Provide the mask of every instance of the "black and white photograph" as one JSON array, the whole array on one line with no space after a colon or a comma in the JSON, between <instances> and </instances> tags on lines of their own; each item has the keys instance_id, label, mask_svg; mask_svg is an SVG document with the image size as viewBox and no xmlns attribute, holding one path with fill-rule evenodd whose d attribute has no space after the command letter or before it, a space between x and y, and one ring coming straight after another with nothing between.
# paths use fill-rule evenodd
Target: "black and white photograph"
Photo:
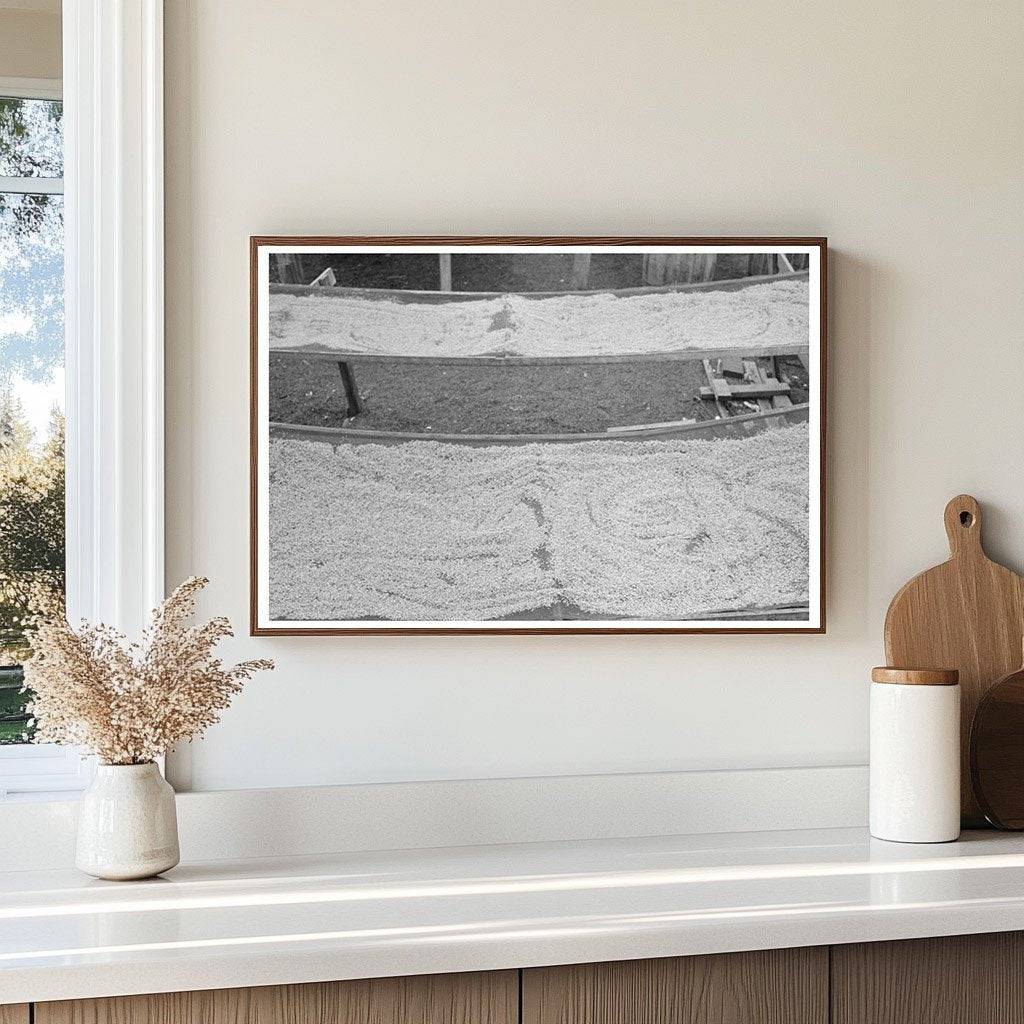
<instances>
[{"instance_id":1,"label":"black and white photograph","mask_svg":"<svg viewBox=\"0 0 1024 1024\"><path fill-rule=\"evenodd\" d=\"M815 239L761 239L742 244L665 244L636 239L515 241L252 239L253 632L822 631L823 243Z\"/></svg>"}]
</instances>

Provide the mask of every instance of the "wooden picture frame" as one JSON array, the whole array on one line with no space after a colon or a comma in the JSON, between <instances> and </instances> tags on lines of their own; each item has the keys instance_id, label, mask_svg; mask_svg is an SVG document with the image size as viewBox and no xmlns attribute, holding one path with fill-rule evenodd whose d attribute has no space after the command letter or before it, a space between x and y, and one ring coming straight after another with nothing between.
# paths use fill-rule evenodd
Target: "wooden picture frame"
<instances>
[{"instance_id":1,"label":"wooden picture frame","mask_svg":"<svg viewBox=\"0 0 1024 1024\"><path fill-rule=\"evenodd\" d=\"M690 634L822 634L826 631L825 512L827 333L827 239L820 237L396 236L267 236L250 237L250 633L255 636L427 635ZM385 298L424 304L477 297L534 298L578 293L592 254L643 254L645 274L663 273L662 284L628 289L597 289L584 294L732 291L786 277L808 279L807 401L779 414L775 396L783 391L778 381L761 375L762 390L736 388L742 395L757 394L761 411L728 418L723 431L793 424L800 413L808 424L808 580L806 620L646 620L591 618L544 621L503 618L475 621L365 619L313 621L273 618L269 612L269 528L263 505L269 504L269 476L263 464L268 458L271 430L289 440L329 440L333 449L349 443L376 442L383 432L348 426L349 414L360 400L351 370L352 359L368 363L398 359L408 366L435 356L355 354L303 345L290 354L337 363L346 409L342 428L270 422L269 261L274 254L279 272L289 255L319 254L329 249L343 255L370 253L437 253L439 295L419 290ZM570 256L568 288L545 292L451 292L452 254L480 255L495 251L513 256L531 253ZM314 284L273 285L274 294L306 294L320 285L333 297L384 295L371 287L338 288L333 268L325 269ZM772 274L714 281L714 256L760 258ZM490 444L498 435L387 432L388 444L427 439L442 443ZM656 424L611 428L641 439L676 435L653 429L693 430L695 438L714 431L707 425ZM500 355L483 358L509 365L564 363L579 357L532 357ZM673 276L672 258L683 257L689 282L664 282ZM715 368L704 362L712 399L720 404ZM788 254L807 254L807 273L794 270ZM528 441L567 440L565 435L530 434ZM457 364L480 363L479 355L445 358ZM684 354L649 353L639 358L697 358ZM573 440L605 438L607 434L578 434ZM602 354L595 361L613 363L616 357ZM736 407L735 395L720 405ZM628 353L621 361L634 361L638 356Z\"/></svg>"}]
</instances>

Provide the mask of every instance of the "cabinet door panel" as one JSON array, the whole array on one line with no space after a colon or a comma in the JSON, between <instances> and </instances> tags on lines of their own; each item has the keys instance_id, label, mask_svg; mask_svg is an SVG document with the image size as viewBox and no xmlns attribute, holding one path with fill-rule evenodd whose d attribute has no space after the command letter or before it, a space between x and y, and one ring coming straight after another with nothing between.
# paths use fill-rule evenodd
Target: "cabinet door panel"
<instances>
[{"instance_id":1,"label":"cabinet door panel","mask_svg":"<svg viewBox=\"0 0 1024 1024\"><path fill-rule=\"evenodd\" d=\"M371 980L162 994L36 1004L35 1024L517 1024L518 984L516 971L505 971Z\"/></svg>"},{"instance_id":2,"label":"cabinet door panel","mask_svg":"<svg viewBox=\"0 0 1024 1024\"><path fill-rule=\"evenodd\" d=\"M523 971L523 1024L740 1024L825 1024L828 1018L828 963L826 947L817 947L534 969Z\"/></svg>"},{"instance_id":3,"label":"cabinet door panel","mask_svg":"<svg viewBox=\"0 0 1024 1024\"><path fill-rule=\"evenodd\" d=\"M0 1007L0 1024L28 1024L30 1019L29 1014L29 1009L27 1004L2 1004Z\"/></svg>"},{"instance_id":4,"label":"cabinet door panel","mask_svg":"<svg viewBox=\"0 0 1024 1024\"><path fill-rule=\"evenodd\" d=\"M1024 1024L1024 936L1020 933L994 933L990 934L833 946L832 951L832 999L834 1024Z\"/></svg>"}]
</instances>

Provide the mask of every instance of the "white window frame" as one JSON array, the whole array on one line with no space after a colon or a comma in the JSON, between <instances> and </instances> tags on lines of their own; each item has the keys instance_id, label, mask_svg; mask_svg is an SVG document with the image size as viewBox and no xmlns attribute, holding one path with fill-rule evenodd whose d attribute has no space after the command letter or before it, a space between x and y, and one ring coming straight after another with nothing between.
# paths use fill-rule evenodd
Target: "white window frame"
<instances>
[{"instance_id":1,"label":"white window frame","mask_svg":"<svg viewBox=\"0 0 1024 1024\"><path fill-rule=\"evenodd\" d=\"M164 597L163 196L163 0L63 0L63 82L58 84L20 79L23 88L43 87L63 98L65 142L65 327L67 511L66 527L68 619L101 621L137 636L152 608ZM58 747L25 745L0 749L0 796L59 794L86 786L93 767L76 752Z\"/></svg>"},{"instance_id":2,"label":"white window frame","mask_svg":"<svg viewBox=\"0 0 1024 1024\"><path fill-rule=\"evenodd\" d=\"M63 95L61 79L30 78L24 77L0 77L0 96L27 99L61 100Z\"/></svg>"}]
</instances>

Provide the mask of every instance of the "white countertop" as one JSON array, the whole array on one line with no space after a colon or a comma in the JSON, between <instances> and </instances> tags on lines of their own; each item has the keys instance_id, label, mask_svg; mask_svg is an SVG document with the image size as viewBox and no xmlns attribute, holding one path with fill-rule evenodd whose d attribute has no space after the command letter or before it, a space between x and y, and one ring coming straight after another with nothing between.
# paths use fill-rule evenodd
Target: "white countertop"
<instances>
[{"instance_id":1,"label":"white countertop","mask_svg":"<svg viewBox=\"0 0 1024 1024\"><path fill-rule=\"evenodd\" d=\"M0 1003L136 993L490 969L1024 929L1024 836L977 831L952 844L907 846L874 841L858 828L503 845L181 865L160 879L137 883L105 883L68 870L0 873Z\"/></svg>"}]
</instances>

